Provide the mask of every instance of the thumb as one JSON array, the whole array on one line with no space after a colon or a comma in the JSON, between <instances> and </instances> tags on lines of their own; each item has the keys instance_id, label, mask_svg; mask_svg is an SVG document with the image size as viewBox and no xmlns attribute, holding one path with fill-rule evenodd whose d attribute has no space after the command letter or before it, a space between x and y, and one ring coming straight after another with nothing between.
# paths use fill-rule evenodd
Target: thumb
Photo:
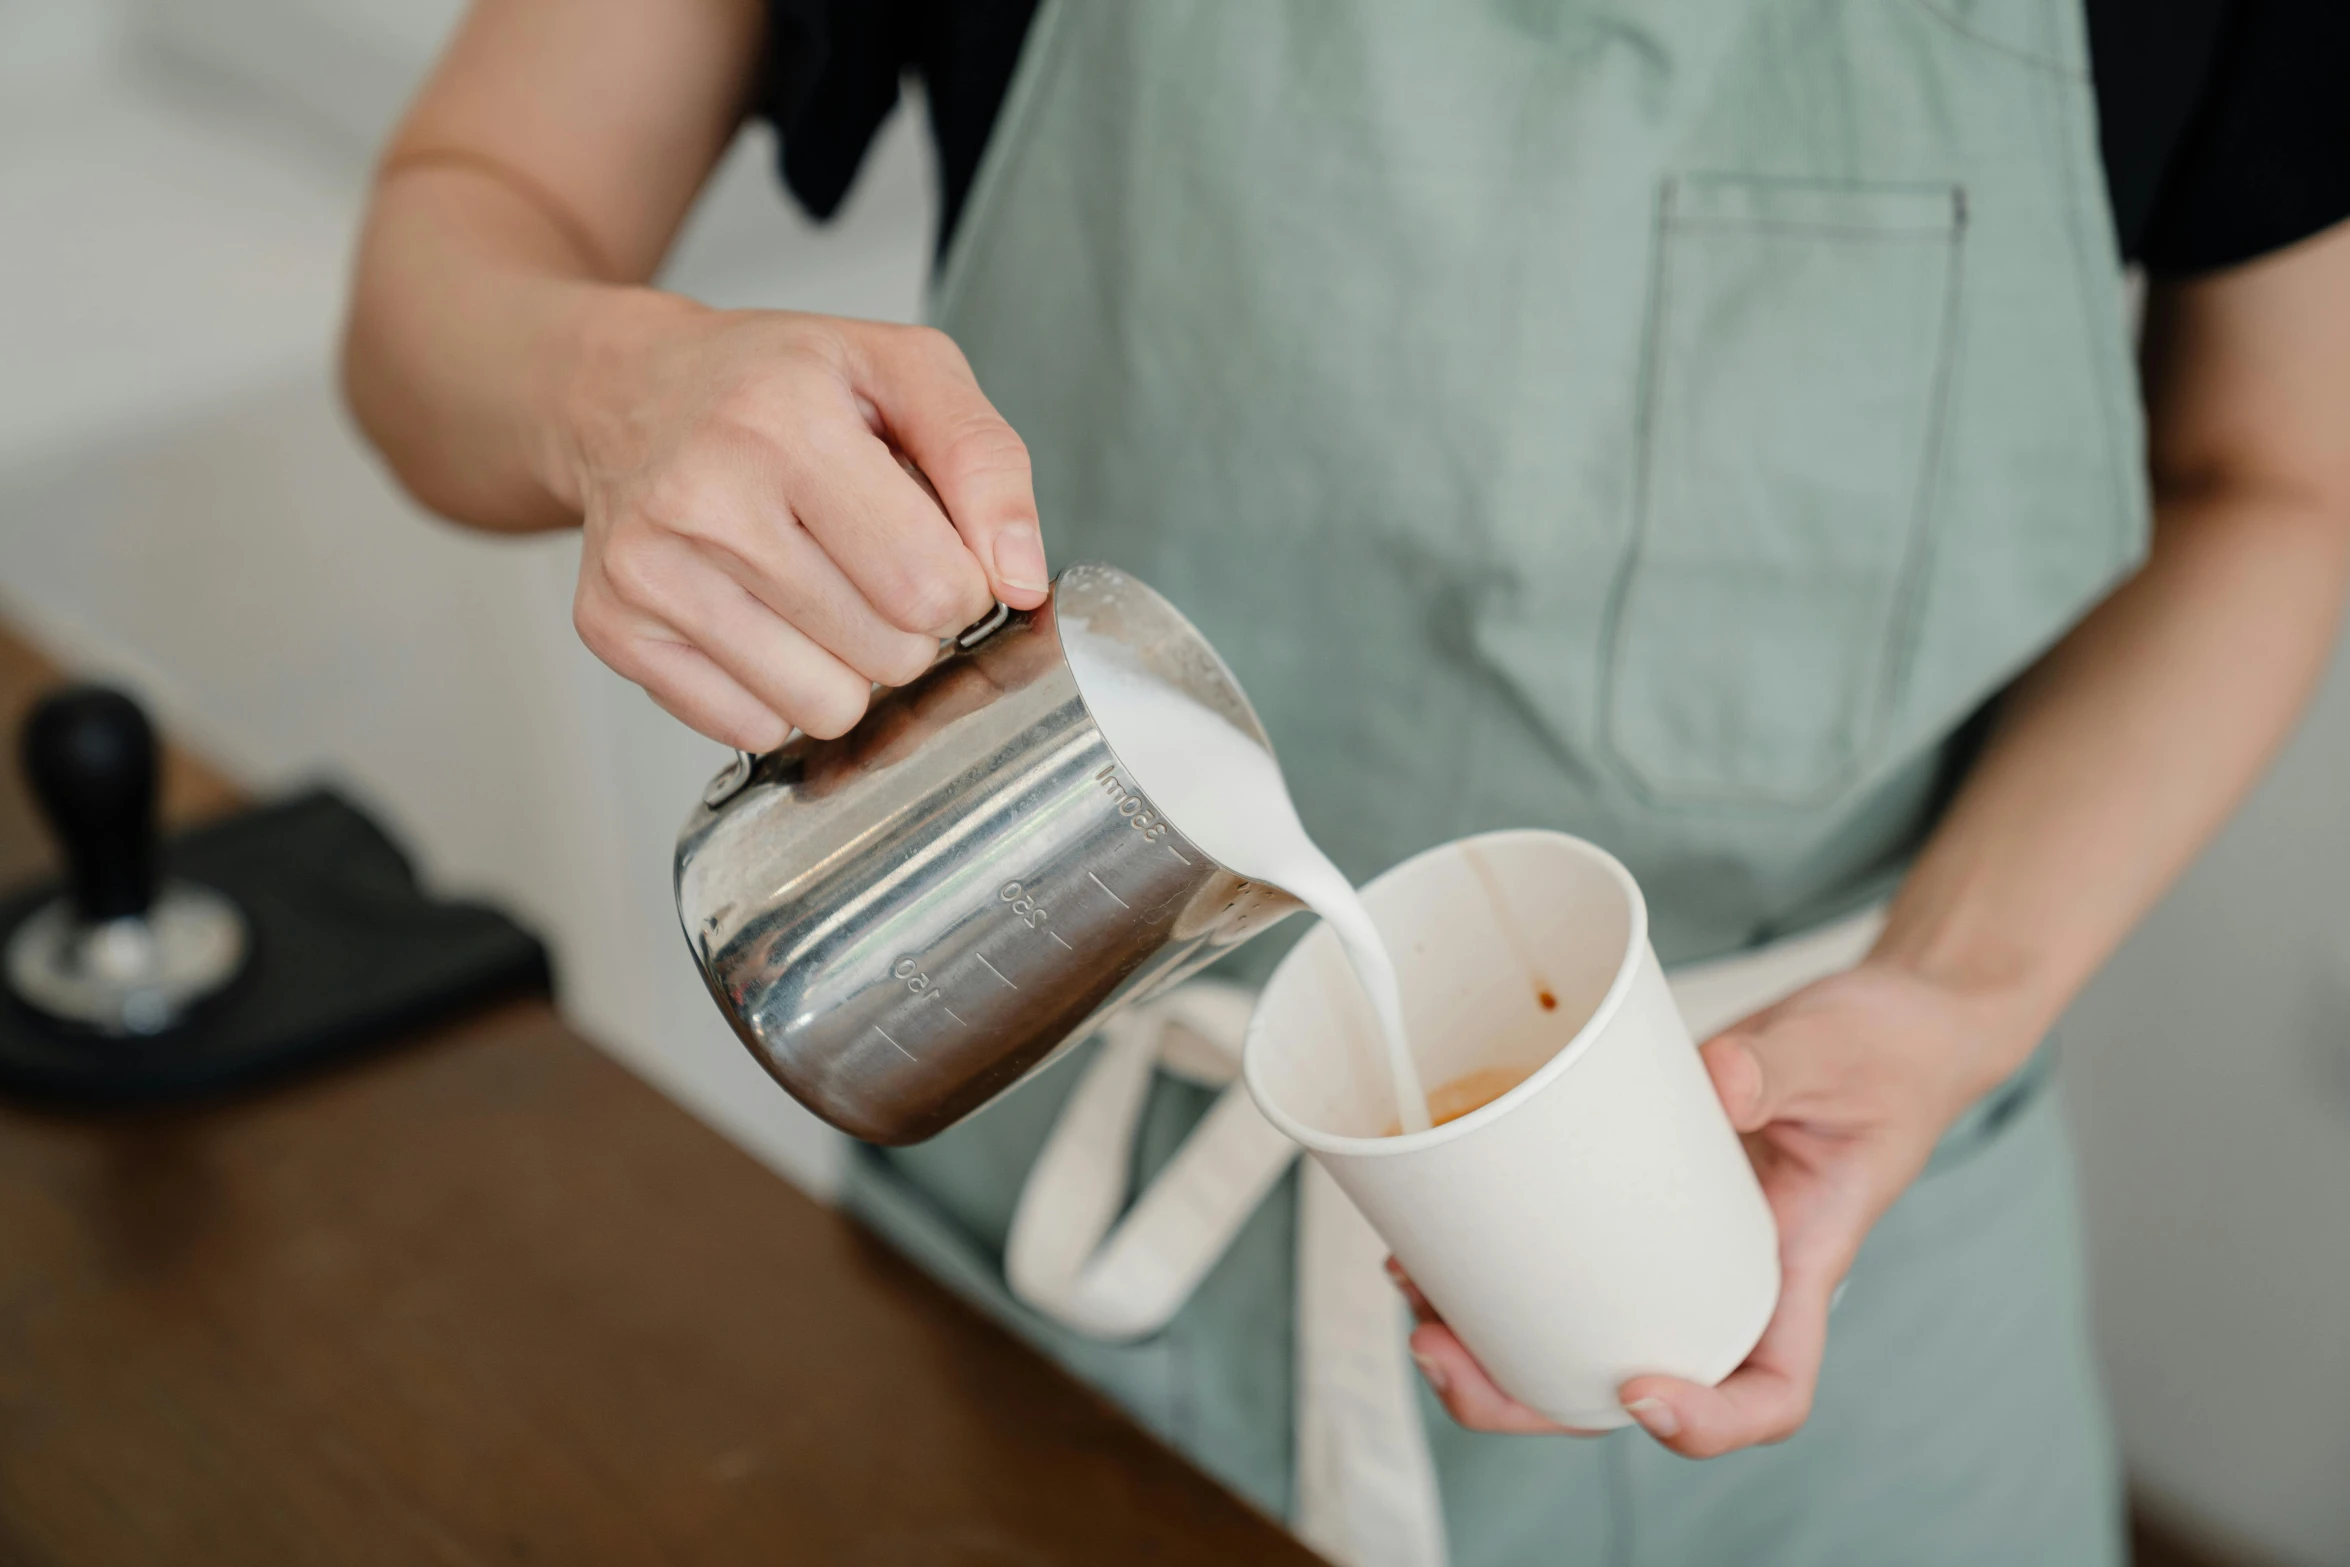
<instances>
[{"instance_id":1,"label":"thumb","mask_svg":"<svg viewBox=\"0 0 2350 1567\"><path fill-rule=\"evenodd\" d=\"M1799 1021L1748 1021L1722 1033L1706 1043L1701 1052L1716 1091L1735 1128L1742 1133L1756 1131L1774 1121L1795 1118L1806 1099L1829 1080L1825 1039Z\"/></svg>"},{"instance_id":2,"label":"thumb","mask_svg":"<svg viewBox=\"0 0 2350 1567\"><path fill-rule=\"evenodd\" d=\"M928 328L902 328L878 335L866 350L873 375L862 391L874 402L891 438L919 468L963 542L985 572L996 597L1017 608L1035 608L1047 597L1048 578L1026 445L983 395L960 349L944 333Z\"/></svg>"}]
</instances>

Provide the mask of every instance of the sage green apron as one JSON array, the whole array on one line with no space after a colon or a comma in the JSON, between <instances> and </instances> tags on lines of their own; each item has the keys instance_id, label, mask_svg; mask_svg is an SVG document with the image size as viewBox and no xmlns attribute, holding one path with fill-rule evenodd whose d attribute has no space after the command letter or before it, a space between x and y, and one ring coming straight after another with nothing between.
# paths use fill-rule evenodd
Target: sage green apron
<instances>
[{"instance_id":1,"label":"sage green apron","mask_svg":"<svg viewBox=\"0 0 2350 1567\"><path fill-rule=\"evenodd\" d=\"M1047 5L1037 20L939 286L937 315L1031 449L1051 554L1125 566L1181 605L1229 660L1273 736L1309 830L1359 880L1435 842L1494 827L1556 826L1610 847L1642 882L1667 964L1745 948L1881 897L1914 852L1967 758L1967 718L2134 566L2146 538L2138 411L2076 0L1500 0L1443 6L1388 0ZM1835 1321L1817 1409L1793 1442L1696 1465L1631 1434L1592 1441L1475 1437L1429 1411L1454 1563L2118 1561L2114 1472L2086 1344L2064 1134L2042 1061L1976 1108L1868 1243ZM859 1160L849 1205L1245 1494L1279 1514L1290 1500L1292 1186L1279 1188L1167 1331L1140 1345L1097 1344L1022 1309L1003 1288L999 1252L1023 1174L1078 1070L1074 1059L933 1144ZM1145 1176L1180 1143L1207 1096L1162 1082L1137 1148ZM1282 944L1269 936L1241 954L1258 974Z\"/></svg>"}]
</instances>

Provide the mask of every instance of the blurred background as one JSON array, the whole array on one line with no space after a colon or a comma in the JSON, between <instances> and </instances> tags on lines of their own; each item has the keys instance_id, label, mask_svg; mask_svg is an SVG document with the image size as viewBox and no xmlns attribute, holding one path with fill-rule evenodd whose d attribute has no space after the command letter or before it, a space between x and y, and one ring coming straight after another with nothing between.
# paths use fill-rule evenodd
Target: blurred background
<instances>
[{"instance_id":1,"label":"blurred background","mask_svg":"<svg viewBox=\"0 0 2350 1567\"><path fill-rule=\"evenodd\" d=\"M485 540L426 518L396 492L350 430L334 393L333 354L347 261L372 153L459 10L458 0L0 0L0 617L68 666L132 684L175 736L263 793L324 777L365 802L414 849L438 889L495 898L549 940L569 1021L782 1175L821 1196L836 1176L839 1147L755 1068L704 996L675 927L667 873L675 824L722 758L582 650L570 628L573 539ZM2090 1214L2101 1348L2131 1468L2148 1504L2243 1563L2350 1564L2350 657L2344 651L2301 734L2249 807L2082 1001L2062 1031ZM664 282L706 301L912 320L920 312L933 191L916 117L895 118L840 222L818 232L779 193L767 131L746 132L688 229Z\"/></svg>"}]
</instances>

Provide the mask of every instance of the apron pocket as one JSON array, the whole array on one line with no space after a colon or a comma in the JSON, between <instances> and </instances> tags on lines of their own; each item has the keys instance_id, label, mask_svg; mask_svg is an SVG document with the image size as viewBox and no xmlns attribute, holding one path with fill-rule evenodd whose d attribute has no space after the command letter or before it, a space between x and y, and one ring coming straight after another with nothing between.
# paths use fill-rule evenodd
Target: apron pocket
<instances>
[{"instance_id":1,"label":"apron pocket","mask_svg":"<svg viewBox=\"0 0 2350 1567\"><path fill-rule=\"evenodd\" d=\"M1634 536L1609 600L1600 722L1604 743L1639 787L1657 799L1796 805L1817 802L1852 784L1873 749L1902 678L1910 597L1927 554L1930 497L1958 288L1964 198L1958 186L1831 184L1721 176L1670 179L1661 196Z\"/></svg>"}]
</instances>

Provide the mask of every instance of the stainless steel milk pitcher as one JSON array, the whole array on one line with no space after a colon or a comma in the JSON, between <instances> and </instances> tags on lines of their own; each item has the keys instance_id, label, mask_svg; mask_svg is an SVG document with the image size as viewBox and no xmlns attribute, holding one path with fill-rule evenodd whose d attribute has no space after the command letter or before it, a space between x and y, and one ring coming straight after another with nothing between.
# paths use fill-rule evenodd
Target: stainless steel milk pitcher
<instances>
[{"instance_id":1,"label":"stainless steel milk pitcher","mask_svg":"<svg viewBox=\"0 0 2350 1567\"><path fill-rule=\"evenodd\" d=\"M675 885L682 926L712 994L747 1047L794 1097L832 1125L870 1142L897 1145L929 1138L991 1101L1119 1006L1172 985L1301 905L1287 894L1223 868L1163 817L1101 734L1060 646L1064 621L1125 645L1144 667L1271 747L1238 685L1203 637L1153 590L1111 567L1084 564L1062 571L1045 606L985 621L912 685L879 694L861 724L834 741L798 737L721 775L685 824L676 850Z\"/></svg>"}]
</instances>

